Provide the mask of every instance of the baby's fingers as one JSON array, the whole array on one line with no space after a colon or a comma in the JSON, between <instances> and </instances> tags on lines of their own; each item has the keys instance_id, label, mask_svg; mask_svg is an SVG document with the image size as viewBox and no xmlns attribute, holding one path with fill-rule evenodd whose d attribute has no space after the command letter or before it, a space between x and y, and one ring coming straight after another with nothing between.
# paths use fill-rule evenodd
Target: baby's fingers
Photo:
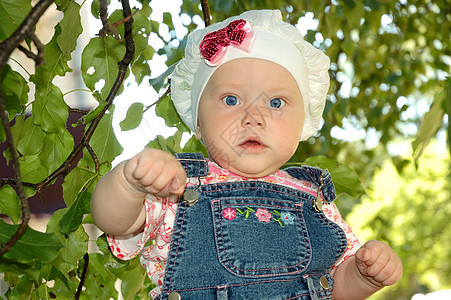
<instances>
[{"instance_id":1,"label":"baby's fingers","mask_svg":"<svg viewBox=\"0 0 451 300\"><path fill-rule=\"evenodd\" d=\"M170 194L179 194L183 193L184 188L186 180L186 173L185 171L178 161L174 160L174 162L170 162L164 165L162 171L158 173L156 177L150 185L150 190L152 194L159 196L167 196Z\"/></svg>"},{"instance_id":2,"label":"baby's fingers","mask_svg":"<svg viewBox=\"0 0 451 300\"><path fill-rule=\"evenodd\" d=\"M402 274L402 264L399 258L396 254L386 243L378 241L369 241L358 250L356 254L356 261L357 267L362 275L366 277L368 281L377 286L385 286L394 284L399 280Z\"/></svg>"},{"instance_id":3,"label":"baby's fingers","mask_svg":"<svg viewBox=\"0 0 451 300\"><path fill-rule=\"evenodd\" d=\"M172 180L170 184L169 193L171 194L182 195L185 189L186 179L187 176L185 171L181 172L178 172L177 174Z\"/></svg>"}]
</instances>

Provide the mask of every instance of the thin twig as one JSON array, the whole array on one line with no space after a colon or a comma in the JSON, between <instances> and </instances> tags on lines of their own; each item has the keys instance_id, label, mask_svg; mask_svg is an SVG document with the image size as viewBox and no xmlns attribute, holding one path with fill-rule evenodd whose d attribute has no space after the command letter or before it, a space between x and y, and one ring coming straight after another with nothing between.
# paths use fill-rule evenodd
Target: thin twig
<instances>
[{"instance_id":1,"label":"thin twig","mask_svg":"<svg viewBox=\"0 0 451 300\"><path fill-rule=\"evenodd\" d=\"M21 45L18 46L18 49L23 52L26 56L34 60L35 61L35 65L38 66L44 63L45 63L44 54L45 56L44 50L44 46L35 34L29 34L31 39L34 43L37 49L37 54L34 53Z\"/></svg>"},{"instance_id":2,"label":"thin twig","mask_svg":"<svg viewBox=\"0 0 451 300\"><path fill-rule=\"evenodd\" d=\"M81 294L81 293L84 283L86 276L89 263L89 254L87 253L85 253L83 257L84 261L84 263L82 273L81 275L79 284L74 298L76 299L74 300L78 300Z\"/></svg>"},{"instance_id":3,"label":"thin twig","mask_svg":"<svg viewBox=\"0 0 451 300\"><path fill-rule=\"evenodd\" d=\"M31 51L27 49L21 45L19 45L18 47L18 51L19 50L24 53L27 57L36 61L37 57L37 55Z\"/></svg>"},{"instance_id":4,"label":"thin twig","mask_svg":"<svg viewBox=\"0 0 451 300\"><path fill-rule=\"evenodd\" d=\"M116 27L126 22L136 14L139 10L135 10L130 16L127 16L127 17L117 21L118 22L113 23L113 26Z\"/></svg>"},{"instance_id":5,"label":"thin twig","mask_svg":"<svg viewBox=\"0 0 451 300\"><path fill-rule=\"evenodd\" d=\"M122 40L115 26L112 25L108 20L107 4L106 0L100 0L100 8L99 10L100 16L102 23L102 27L99 32L97 36L105 37L107 33L111 32L121 43L123 41Z\"/></svg>"},{"instance_id":6,"label":"thin twig","mask_svg":"<svg viewBox=\"0 0 451 300\"><path fill-rule=\"evenodd\" d=\"M14 179L10 178L0 178L0 188L4 186L5 185L16 185L16 181ZM23 186L31 187L32 188L36 188L37 185L32 183L24 182L22 182Z\"/></svg>"},{"instance_id":7,"label":"thin twig","mask_svg":"<svg viewBox=\"0 0 451 300\"><path fill-rule=\"evenodd\" d=\"M68 111L74 113L79 113L85 115L86 115L90 112L88 110L84 110L76 108L72 108L68 106Z\"/></svg>"},{"instance_id":8,"label":"thin twig","mask_svg":"<svg viewBox=\"0 0 451 300\"><path fill-rule=\"evenodd\" d=\"M204 20L205 25L206 27L210 25L211 24L210 17L210 11L209 7L208 2L207 0L201 0L201 4Z\"/></svg>"},{"instance_id":9,"label":"thin twig","mask_svg":"<svg viewBox=\"0 0 451 300\"><path fill-rule=\"evenodd\" d=\"M85 144L86 149L87 149L91 156L95 164L95 169L98 174L100 170L100 164L97 156L91 146L90 146L88 142L87 144Z\"/></svg>"},{"instance_id":10,"label":"thin twig","mask_svg":"<svg viewBox=\"0 0 451 300\"><path fill-rule=\"evenodd\" d=\"M168 87L165 92L164 92L162 96L160 96L158 100L157 100L153 103L148 106L144 109L143 113L147 111L149 109L157 104L165 97L170 93L170 86L168 86Z\"/></svg>"},{"instance_id":11,"label":"thin twig","mask_svg":"<svg viewBox=\"0 0 451 300\"><path fill-rule=\"evenodd\" d=\"M38 66L45 63L45 50L44 52L45 47L42 43L34 33L31 33L30 36L29 36L35 45L37 49L37 53L35 61L36 65Z\"/></svg>"}]
</instances>

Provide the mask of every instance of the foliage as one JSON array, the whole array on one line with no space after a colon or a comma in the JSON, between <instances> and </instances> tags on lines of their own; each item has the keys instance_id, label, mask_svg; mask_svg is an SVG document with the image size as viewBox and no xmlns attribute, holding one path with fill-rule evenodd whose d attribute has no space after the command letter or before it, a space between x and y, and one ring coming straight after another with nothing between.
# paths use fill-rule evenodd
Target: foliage
<instances>
[{"instance_id":1,"label":"foliage","mask_svg":"<svg viewBox=\"0 0 451 300\"><path fill-rule=\"evenodd\" d=\"M93 0L91 12L104 26L99 35L91 38L80 57L74 58L77 39L83 29L80 14L81 5L71 0L56 0L56 8L62 18L55 27L52 39L41 48L38 37L33 35L34 23L19 31L19 25L40 17L33 13L31 0L0 0L0 103L0 112L7 112L0 128L0 142L10 147L3 154L12 169L19 169L21 176L0 180L0 213L9 217L7 222L0 221L0 243L4 246L23 223L25 229L14 245L0 256L0 269L9 288L6 295L8 299L80 298L84 299L118 297L115 282L121 278L121 292L125 299L135 299L147 294L152 286L137 260L121 261L112 256L104 235L97 240L100 253L88 253L88 237L82 223L92 223L89 213L90 195L99 178L110 169L112 160L122 152L112 127L114 107L111 102L116 93L122 93L122 81L132 73L137 83L144 84L152 72L148 63L156 53L167 56L168 71L148 81L162 96L156 106L157 115L163 117L168 126L177 128L177 133L166 139L160 136L147 145L171 152L196 151L205 152L205 148L193 136L185 145L181 145L182 133L189 131L176 113L168 95L168 77L177 61L182 57L186 39L176 42L174 15L165 12L162 22L169 28L170 38L166 40L160 33L160 24L150 18L151 8L147 0L139 1L139 9L133 8L133 30L134 51L130 50L126 26L130 23L124 16L128 9L111 11L106 19L104 4L111 1ZM443 116L451 110L451 91L449 78L451 13L447 1L376 1L372 0L316 1L263 0L251 1L211 0L209 13L213 22L249 9L266 8L280 8L286 20L295 24L305 22L311 12L320 25L308 32L305 38L326 52L331 59L331 86L324 116L324 124L319 134L300 145L292 161L329 167L338 179L337 190L342 191L340 205L345 213L351 210L355 199L363 190L357 178L358 173L365 187L372 186L374 172L389 159L401 175L402 185L412 187L414 172L407 158L390 155L388 149L393 141L410 138L405 129L412 124L420 129L413 144L417 160L435 133L445 127ZM447 177L436 189L442 193L440 197L431 190L420 189L414 194L407 189L398 189L399 197L388 206L366 213L372 230L369 236L381 238L393 244L405 261L407 273L414 278L412 287L405 279L398 287L397 293L439 288L428 283L433 276L449 278L451 258L440 252L440 240L433 235L447 238L439 225L449 218L450 212L444 200L449 182ZM39 233L27 227L27 198L40 193L60 177L65 178L62 187L66 208L56 211L48 222L46 233ZM99 105L87 113L67 105L63 94L54 81L57 76L64 78L72 70L69 66L72 59L81 59L81 79ZM18 48L37 63L34 71L27 79L18 72L18 64L11 60L6 64L1 62L12 54L3 52L22 34L23 44ZM387 230L391 224L416 228L412 213L406 214L411 203L430 226L404 236ZM190 21L183 24L191 32L198 26L194 21L203 15L199 2L185 0L181 5L180 15L188 16ZM136 128L148 107L133 103L120 126L124 131ZM364 133L364 140L351 142L335 138L333 131L350 125ZM442 259L435 263L418 244L427 239L435 246L434 252ZM420 101L433 106L420 127L421 114L411 113ZM80 126L86 132L81 141L73 139L66 126ZM155 49L147 43L151 33L156 34L166 45L160 49ZM67 124L69 114L82 113L77 124ZM368 147L365 140L378 135L378 147ZM412 253L420 254L418 265ZM34 86L34 94L29 97L30 86ZM52 1L41 0L35 7ZM26 115L27 107L31 107L31 116ZM123 63L131 52L129 64ZM96 86L103 81L104 85L97 91ZM429 173L424 177L434 183ZM441 218L434 219L438 210ZM364 198L367 205L371 198ZM352 215L358 214L359 206Z\"/></svg>"},{"instance_id":2,"label":"foliage","mask_svg":"<svg viewBox=\"0 0 451 300\"><path fill-rule=\"evenodd\" d=\"M443 289L451 289L449 278L451 278L451 254L447 249L446 241L451 239L449 220L451 213L449 171L450 159L442 153L435 153L432 149L419 159L423 168L416 169L413 160L408 164L400 174L390 161L386 161L383 166L376 174L368 191L361 204L355 206L348 218L354 230L359 231L359 237L366 239L378 239L388 242L403 259L404 276L397 285L388 289L374 299L410 299L415 293L433 291Z\"/></svg>"}]
</instances>

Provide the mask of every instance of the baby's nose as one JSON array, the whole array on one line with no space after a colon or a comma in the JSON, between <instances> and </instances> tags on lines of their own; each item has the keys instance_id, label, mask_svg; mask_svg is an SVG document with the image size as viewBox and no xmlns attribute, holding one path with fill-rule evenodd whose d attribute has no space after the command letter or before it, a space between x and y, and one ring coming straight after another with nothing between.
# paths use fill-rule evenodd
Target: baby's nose
<instances>
[{"instance_id":1,"label":"baby's nose","mask_svg":"<svg viewBox=\"0 0 451 300\"><path fill-rule=\"evenodd\" d=\"M242 121L242 126L257 126L263 128L266 126L266 120L267 114L263 108L258 106L257 103L253 103L247 107L244 111L244 115Z\"/></svg>"}]
</instances>

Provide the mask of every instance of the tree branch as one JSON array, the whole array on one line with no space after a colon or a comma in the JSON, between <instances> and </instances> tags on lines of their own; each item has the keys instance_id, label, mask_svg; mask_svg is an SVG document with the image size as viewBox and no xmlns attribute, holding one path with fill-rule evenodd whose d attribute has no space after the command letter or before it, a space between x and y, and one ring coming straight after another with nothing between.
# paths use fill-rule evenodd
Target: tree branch
<instances>
[{"instance_id":1,"label":"tree branch","mask_svg":"<svg viewBox=\"0 0 451 300\"><path fill-rule=\"evenodd\" d=\"M206 27L210 25L211 21L210 20L210 11L208 3L208 0L201 0L201 4L204 20L205 25Z\"/></svg>"},{"instance_id":2,"label":"tree branch","mask_svg":"<svg viewBox=\"0 0 451 300\"><path fill-rule=\"evenodd\" d=\"M13 51L26 37L30 37L33 33L36 24L42 15L47 9L54 1L52 0L41 0L33 7L29 14L22 23L19 27L9 38L5 40L0 43L0 70L2 70L8 60L9 57Z\"/></svg>"},{"instance_id":3,"label":"tree branch","mask_svg":"<svg viewBox=\"0 0 451 300\"><path fill-rule=\"evenodd\" d=\"M115 26L112 25L108 20L107 4L106 0L100 0L100 8L99 10L100 16L102 23L102 27L97 35L103 37L109 32L110 32L121 42L123 41L122 40Z\"/></svg>"},{"instance_id":4,"label":"tree branch","mask_svg":"<svg viewBox=\"0 0 451 300\"><path fill-rule=\"evenodd\" d=\"M89 144L90 143L87 143L84 145L90 154L93 160L95 165L95 169L97 173L99 172L100 168L100 164L97 156L92 148Z\"/></svg>"},{"instance_id":5,"label":"tree branch","mask_svg":"<svg viewBox=\"0 0 451 300\"><path fill-rule=\"evenodd\" d=\"M30 217L30 212L28 200L26 196L22 180L17 152L15 147L7 114L4 100L1 92L2 86L0 83L0 116L5 133L9 151L13 162L15 183L16 182L18 196L22 206L22 221L16 233L11 237L7 243L2 245L0 251L0 257L10 250L27 228ZM7 39L0 43L0 74L7 63L9 57L15 48L28 36L32 34L36 24L42 15L53 2L52 0L41 0L33 7L31 11L16 31Z\"/></svg>"},{"instance_id":6,"label":"tree branch","mask_svg":"<svg viewBox=\"0 0 451 300\"><path fill-rule=\"evenodd\" d=\"M87 253L85 253L83 257L84 261L84 263L82 273L80 277L80 281L74 298L76 299L74 300L78 300L81 294L82 289L84 284L89 263L89 254Z\"/></svg>"},{"instance_id":7,"label":"tree branch","mask_svg":"<svg viewBox=\"0 0 451 300\"><path fill-rule=\"evenodd\" d=\"M36 65L38 66L44 63L45 63L44 58L44 46L38 38L33 34L31 34L30 37L34 43L37 49L37 54L34 53L21 45L18 46L18 49L23 52L26 56L34 60Z\"/></svg>"},{"instance_id":8,"label":"tree branch","mask_svg":"<svg viewBox=\"0 0 451 300\"><path fill-rule=\"evenodd\" d=\"M5 185L17 185L16 181L14 179L10 178L0 178L0 188L4 186ZM22 182L23 186L31 187L36 189L36 184L26 182Z\"/></svg>"},{"instance_id":9,"label":"tree branch","mask_svg":"<svg viewBox=\"0 0 451 300\"><path fill-rule=\"evenodd\" d=\"M76 108L71 108L73 107L68 106L68 111L74 113L79 113L83 115L87 115L89 112L88 110L84 110Z\"/></svg>"},{"instance_id":10,"label":"tree branch","mask_svg":"<svg viewBox=\"0 0 451 300\"><path fill-rule=\"evenodd\" d=\"M132 60L134 55L135 49L132 32L132 26L133 18L129 18L125 25L124 36L126 44L126 52L122 60L119 64L119 69L117 77L106 100L107 103L101 112L92 122L86 131L78 145L74 149L64 163L46 179L37 185L38 192L46 186L50 184L54 179L65 172L76 159L83 149L89 142L101 119L112 104L112 103L124 80L127 72L128 67ZM131 15L130 5L128 0L122 0L124 19Z\"/></svg>"},{"instance_id":11,"label":"tree branch","mask_svg":"<svg viewBox=\"0 0 451 300\"><path fill-rule=\"evenodd\" d=\"M163 94L164 95L160 96L158 100L157 100L153 103L148 106L144 109L143 113L147 111L149 109L157 104L166 96L170 93L170 84L169 84L168 88L166 90ZM170 83L170 81L168 82Z\"/></svg>"}]
</instances>

